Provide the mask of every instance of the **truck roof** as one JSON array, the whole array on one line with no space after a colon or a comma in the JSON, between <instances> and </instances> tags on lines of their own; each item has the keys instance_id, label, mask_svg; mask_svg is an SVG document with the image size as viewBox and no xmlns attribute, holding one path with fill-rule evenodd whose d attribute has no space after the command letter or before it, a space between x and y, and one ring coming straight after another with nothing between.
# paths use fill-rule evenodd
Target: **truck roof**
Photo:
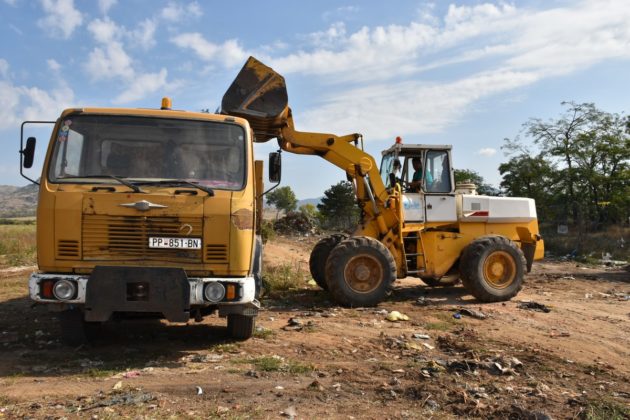
<instances>
[{"instance_id":1,"label":"truck roof","mask_svg":"<svg viewBox=\"0 0 630 420\"><path fill-rule=\"evenodd\" d=\"M104 108L86 107L82 108L69 108L64 110L61 115L61 119L70 114L74 114L78 113L83 114L106 115L139 116L166 118L172 118L187 119L204 120L220 122L234 122L242 125L249 126L247 120L243 118L220 114L216 114L201 112L194 112L182 110L143 108Z\"/></svg>"},{"instance_id":2,"label":"truck roof","mask_svg":"<svg viewBox=\"0 0 630 420\"><path fill-rule=\"evenodd\" d=\"M399 155L411 155L416 153L421 150L451 150L453 146L449 145L425 144L406 144L396 143L389 148L381 152L383 156L397 151Z\"/></svg>"}]
</instances>

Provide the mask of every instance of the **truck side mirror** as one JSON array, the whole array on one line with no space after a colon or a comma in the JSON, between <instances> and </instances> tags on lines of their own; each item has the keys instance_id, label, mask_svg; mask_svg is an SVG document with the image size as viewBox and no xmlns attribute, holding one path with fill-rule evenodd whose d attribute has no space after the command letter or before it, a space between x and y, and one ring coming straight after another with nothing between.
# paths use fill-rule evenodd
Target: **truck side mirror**
<instances>
[{"instance_id":1,"label":"truck side mirror","mask_svg":"<svg viewBox=\"0 0 630 420\"><path fill-rule=\"evenodd\" d=\"M29 137L26 143L26 147L20 152L23 156L23 164L22 162L24 168L31 168L33 164L35 148L36 144L36 137Z\"/></svg>"},{"instance_id":2,"label":"truck side mirror","mask_svg":"<svg viewBox=\"0 0 630 420\"><path fill-rule=\"evenodd\" d=\"M273 152L269 154L269 181L273 183L280 183L281 177L281 152Z\"/></svg>"}]
</instances>

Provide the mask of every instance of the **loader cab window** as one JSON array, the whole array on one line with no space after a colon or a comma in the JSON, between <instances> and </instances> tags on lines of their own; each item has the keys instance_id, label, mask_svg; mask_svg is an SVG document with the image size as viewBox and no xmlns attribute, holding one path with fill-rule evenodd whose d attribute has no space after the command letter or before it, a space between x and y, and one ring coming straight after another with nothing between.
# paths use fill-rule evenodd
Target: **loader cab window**
<instances>
[{"instance_id":1,"label":"loader cab window","mask_svg":"<svg viewBox=\"0 0 630 420\"><path fill-rule=\"evenodd\" d=\"M425 191L435 193L448 193L452 192L451 177L450 163L447 151L438 151L432 150L427 152L426 157L426 168Z\"/></svg>"}]
</instances>

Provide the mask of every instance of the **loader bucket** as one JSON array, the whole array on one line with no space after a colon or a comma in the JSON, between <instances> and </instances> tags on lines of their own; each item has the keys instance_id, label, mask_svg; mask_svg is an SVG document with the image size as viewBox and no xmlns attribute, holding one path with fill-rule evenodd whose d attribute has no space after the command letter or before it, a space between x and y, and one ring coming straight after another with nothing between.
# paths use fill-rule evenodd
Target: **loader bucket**
<instances>
[{"instance_id":1,"label":"loader bucket","mask_svg":"<svg viewBox=\"0 0 630 420\"><path fill-rule=\"evenodd\" d=\"M247 119L254 131L256 142L265 142L279 134L279 128L283 123L288 113L288 97L284 78L272 69L253 57L250 57L222 98L221 113Z\"/></svg>"}]
</instances>

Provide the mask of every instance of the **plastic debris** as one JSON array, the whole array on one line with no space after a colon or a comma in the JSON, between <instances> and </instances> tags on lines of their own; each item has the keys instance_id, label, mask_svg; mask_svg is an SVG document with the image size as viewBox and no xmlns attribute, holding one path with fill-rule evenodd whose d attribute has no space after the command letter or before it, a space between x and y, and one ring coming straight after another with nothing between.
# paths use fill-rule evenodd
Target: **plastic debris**
<instances>
[{"instance_id":1,"label":"plastic debris","mask_svg":"<svg viewBox=\"0 0 630 420\"><path fill-rule=\"evenodd\" d=\"M124 378L133 378L138 377L142 374L138 371L128 371L130 372L125 372L123 375Z\"/></svg>"},{"instance_id":2,"label":"plastic debris","mask_svg":"<svg viewBox=\"0 0 630 420\"><path fill-rule=\"evenodd\" d=\"M386 319L391 322L404 321L408 321L409 317L408 316L403 314L398 311L392 311L387 314Z\"/></svg>"},{"instance_id":3,"label":"plastic debris","mask_svg":"<svg viewBox=\"0 0 630 420\"><path fill-rule=\"evenodd\" d=\"M203 394L203 390L202 387L198 386L196 386L196 395L201 395Z\"/></svg>"},{"instance_id":4,"label":"plastic debris","mask_svg":"<svg viewBox=\"0 0 630 420\"><path fill-rule=\"evenodd\" d=\"M119 390L121 389L123 384L122 381L117 381L119 382L116 382L112 388L114 390Z\"/></svg>"},{"instance_id":5,"label":"plastic debris","mask_svg":"<svg viewBox=\"0 0 630 420\"><path fill-rule=\"evenodd\" d=\"M528 301L530 302L522 302L517 305L517 308L521 309L532 310L547 313L551 312L551 309L545 305L532 301Z\"/></svg>"},{"instance_id":6,"label":"plastic debris","mask_svg":"<svg viewBox=\"0 0 630 420\"><path fill-rule=\"evenodd\" d=\"M483 320L487 318L489 316L484 313L480 311L472 309L466 308L461 308L457 311L462 315L469 316L478 319Z\"/></svg>"},{"instance_id":7,"label":"plastic debris","mask_svg":"<svg viewBox=\"0 0 630 420\"><path fill-rule=\"evenodd\" d=\"M430 336L426 334L414 333L413 335L412 333L412 338L417 339L422 339L426 340L430 339Z\"/></svg>"},{"instance_id":8,"label":"plastic debris","mask_svg":"<svg viewBox=\"0 0 630 420\"><path fill-rule=\"evenodd\" d=\"M457 312L453 314L453 318L457 319L461 319L461 314L458 312Z\"/></svg>"},{"instance_id":9,"label":"plastic debris","mask_svg":"<svg viewBox=\"0 0 630 420\"><path fill-rule=\"evenodd\" d=\"M294 419L297 415L297 412L294 406L290 406L280 413L285 417L286 417L290 419Z\"/></svg>"}]
</instances>

